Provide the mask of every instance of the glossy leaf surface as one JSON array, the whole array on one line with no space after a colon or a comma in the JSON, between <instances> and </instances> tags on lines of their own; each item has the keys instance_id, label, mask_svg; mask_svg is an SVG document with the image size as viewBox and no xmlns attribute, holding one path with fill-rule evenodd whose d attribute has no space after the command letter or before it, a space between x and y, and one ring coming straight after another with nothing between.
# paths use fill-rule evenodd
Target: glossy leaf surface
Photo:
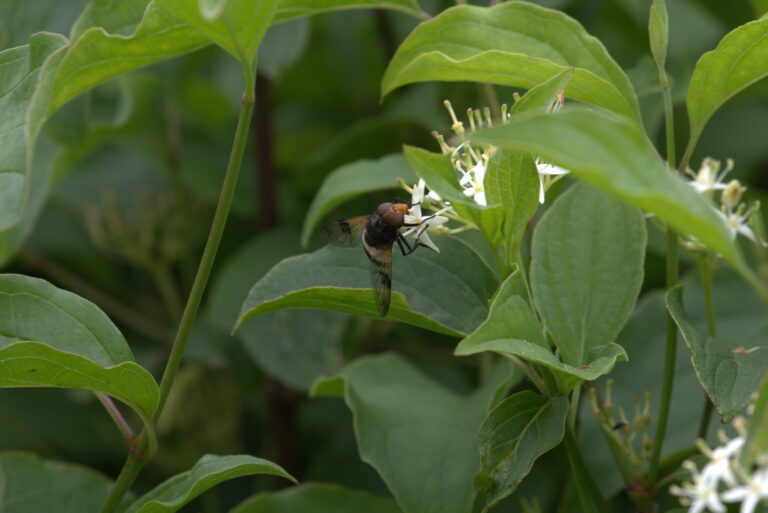
<instances>
[{"instance_id":1,"label":"glossy leaf surface","mask_svg":"<svg viewBox=\"0 0 768 513\"><path fill-rule=\"evenodd\" d=\"M599 190L584 184L577 184L562 195L541 219L534 234L531 267L531 286L537 309L560 352L562 362L578 367L589 364L591 352L612 343L633 311L643 280L643 267L647 235L641 212Z\"/></svg>"},{"instance_id":2,"label":"glossy leaf surface","mask_svg":"<svg viewBox=\"0 0 768 513\"><path fill-rule=\"evenodd\" d=\"M754 330L745 331L737 336L724 336L712 337L701 330L687 313L683 305L682 287L678 287L668 293L666 299L667 308L675 320L692 355L691 359L700 382L720 414L726 422L741 411L758 388L768 368L768 322Z\"/></svg>"},{"instance_id":3,"label":"glossy leaf surface","mask_svg":"<svg viewBox=\"0 0 768 513\"><path fill-rule=\"evenodd\" d=\"M545 161L570 170L579 177L644 210L653 213L680 231L692 235L722 255L732 265L741 270L744 266L740 253L731 240L728 230L707 199L698 194L663 163L641 129L634 124L615 116L582 108L565 108L554 114L531 113L513 117L508 124L483 130L473 136L473 141L496 145L502 148L529 152L540 157Z\"/></svg>"},{"instance_id":4,"label":"glossy leaf surface","mask_svg":"<svg viewBox=\"0 0 768 513\"><path fill-rule=\"evenodd\" d=\"M768 18L762 18L738 27L726 35L714 50L703 55L697 63L688 90L687 104L691 130L691 140L697 140L708 120L717 109L730 98L753 83L768 75Z\"/></svg>"},{"instance_id":5,"label":"glossy leaf surface","mask_svg":"<svg viewBox=\"0 0 768 513\"><path fill-rule=\"evenodd\" d=\"M395 88L406 84L431 80L488 82L503 85L530 88L545 81L567 68L574 67L574 74L566 89L567 96L637 120L640 116L637 100L628 78L597 39L589 35L578 22L561 12L544 8L525 2L504 2L491 7L460 6L449 9L421 24L405 39L392 59L382 80L382 91L385 95Z\"/></svg>"},{"instance_id":6,"label":"glossy leaf surface","mask_svg":"<svg viewBox=\"0 0 768 513\"><path fill-rule=\"evenodd\" d=\"M158 399L157 385L150 373L135 363L132 354L120 332L98 307L74 294L61 290L42 280L18 275L0 275L0 363L0 387L60 387L85 388L106 393L128 404L146 420L151 417Z\"/></svg>"},{"instance_id":7,"label":"glossy leaf surface","mask_svg":"<svg viewBox=\"0 0 768 513\"><path fill-rule=\"evenodd\" d=\"M508 277L493 300L488 317L478 329L460 342L455 351L456 356L464 356L489 351L516 356L535 363L546 366L561 373L564 390L569 390L582 380L592 380L611 371L616 361L626 359L626 353L619 345L611 343L591 349L586 356L587 364L579 365L570 365L562 361L554 354L546 342L540 325L525 299L525 286L518 271Z\"/></svg>"},{"instance_id":8,"label":"glossy leaf surface","mask_svg":"<svg viewBox=\"0 0 768 513\"><path fill-rule=\"evenodd\" d=\"M482 468L475 480L475 488L486 496L485 512L515 490L521 481L530 471L537 458L554 447L562 440L568 407L567 400L562 396L546 398L532 391L523 391L510 396L494 408L481 426L478 436L481 454Z\"/></svg>"},{"instance_id":9,"label":"glossy leaf surface","mask_svg":"<svg viewBox=\"0 0 768 513\"><path fill-rule=\"evenodd\" d=\"M463 396L448 390L429 379L399 356L389 354L361 358L346 367L338 377L318 382L314 388L314 395L342 395L353 413L360 456L380 473L404 513L469 513L474 499L472 481L480 465L475 438L477 431L489 408L491 399L505 376L495 377L471 394Z\"/></svg>"},{"instance_id":10,"label":"glossy leaf surface","mask_svg":"<svg viewBox=\"0 0 768 513\"><path fill-rule=\"evenodd\" d=\"M487 302L495 290L496 282L492 271L475 251L464 242L450 237L442 237L436 241L441 250L439 254L423 248L404 258L395 247L393 254L392 301L387 319L398 320L443 333L457 335L472 331L487 316ZM238 325L255 315L287 308L320 308L379 318L373 295L370 289L370 263L362 248L341 248L328 246L313 253L289 258L277 265L252 288L241 309Z\"/></svg>"},{"instance_id":11,"label":"glossy leaf surface","mask_svg":"<svg viewBox=\"0 0 768 513\"><path fill-rule=\"evenodd\" d=\"M29 453L13 452L0 453L0 511L11 513L39 513L43 512L78 513L97 511L109 493L112 482L100 473L75 464L47 461ZM127 498L122 505L128 504Z\"/></svg>"},{"instance_id":12,"label":"glossy leaf surface","mask_svg":"<svg viewBox=\"0 0 768 513\"><path fill-rule=\"evenodd\" d=\"M175 476L167 480L140 498L127 509L125 513L172 513L177 511L187 503L212 487L222 482L239 477L258 474L265 474L283 477L292 481L297 482L279 466L266 460L247 455L231 455L225 456L205 455L187 472Z\"/></svg>"}]
</instances>

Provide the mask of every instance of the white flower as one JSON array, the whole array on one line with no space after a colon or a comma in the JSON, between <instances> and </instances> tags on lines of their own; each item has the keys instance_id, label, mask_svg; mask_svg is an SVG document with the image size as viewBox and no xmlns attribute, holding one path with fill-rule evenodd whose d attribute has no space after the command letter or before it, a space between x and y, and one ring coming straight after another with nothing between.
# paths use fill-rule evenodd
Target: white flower
<instances>
[{"instance_id":1,"label":"white flower","mask_svg":"<svg viewBox=\"0 0 768 513\"><path fill-rule=\"evenodd\" d=\"M688 513L700 513L706 510L715 513L725 513L726 509L721 501L717 491L717 486L694 470L693 473L693 484L688 483L684 488L674 486L670 487L670 492L681 497L681 503L689 507Z\"/></svg>"},{"instance_id":2,"label":"white flower","mask_svg":"<svg viewBox=\"0 0 768 513\"><path fill-rule=\"evenodd\" d=\"M729 231L732 241L736 238L737 234L740 234L748 238L754 242L758 242L753 231L748 224L749 218L754 207L749 209L741 214L739 208L735 211L727 209L725 212L715 209L716 213L724 220ZM762 245L767 245L764 241Z\"/></svg>"},{"instance_id":3,"label":"white flower","mask_svg":"<svg viewBox=\"0 0 768 513\"><path fill-rule=\"evenodd\" d=\"M736 478L731 467L732 458L736 457L741 450L744 444L744 437L736 437L725 444L724 446L718 447L708 454L710 461L702 470L701 475L703 480L710 480L715 488L721 480L731 487L736 485Z\"/></svg>"},{"instance_id":4,"label":"white flower","mask_svg":"<svg viewBox=\"0 0 768 513\"><path fill-rule=\"evenodd\" d=\"M685 170L692 178L690 184L697 192L702 193L710 191L725 189L726 185L722 182L726 176L733 168L733 160L727 159L725 169L719 174L721 163L707 156L702 162L699 172L695 173L690 169Z\"/></svg>"},{"instance_id":5,"label":"white flower","mask_svg":"<svg viewBox=\"0 0 768 513\"><path fill-rule=\"evenodd\" d=\"M483 184L486 168L483 162L478 162L474 167L464 173L459 182L464 189L463 191L466 196L472 197L476 203L483 206L487 205L486 197Z\"/></svg>"},{"instance_id":6,"label":"white flower","mask_svg":"<svg viewBox=\"0 0 768 513\"><path fill-rule=\"evenodd\" d=\"M749 484L745 486L736 487L723 493L722 498L725 502L741 502L740 513L754 513L757 504L762 500L768 498L768 469L758 469L749 479Z\"/></svg>"},{"instance_id":7,"label":"white flower","mask_svg":"<svg viewBox=\"0 0 768 513\"><path fill-rule=\"evenodd\" d=\"M405 224L412 225L402 236L407 236L413 233L413 238L418 240L418 243L422 244L439 253L438 247L431 241L428 231L447 222L448 218L437 214L424 217L421 208L421 204L424 199L425 181L419 178L419 182L413 188L410 214L406 214L405 219Z\"/></svg>"},{"instance_id":8,"label":"white flower","mask_svg":"<svg viewBox=\"0 0 768 513\"><path fill-rule=\"evenodd\" d=\"M551 175L563 175L569 173L569 170L549 164L541 163L537 158L536 165L539 177L540 184L539 199L539 204L544 204L545 200L545 196L544 177Z\"/></svg>"}]
</instances>

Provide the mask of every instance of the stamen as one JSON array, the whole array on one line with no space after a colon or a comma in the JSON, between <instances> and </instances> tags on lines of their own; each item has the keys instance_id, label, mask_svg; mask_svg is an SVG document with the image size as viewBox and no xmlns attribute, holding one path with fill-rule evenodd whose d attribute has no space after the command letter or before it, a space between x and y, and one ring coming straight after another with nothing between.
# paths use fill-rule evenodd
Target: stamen
<instances>
[{"instance_id":1,"label":"stamen","mask_svg":"<svg viewBox=\"0 0 768 513\"><path fill-rule=\"evenodd\" d=\"M476 128L475 123L473 117L473 109L468 107L467 112L467 116L469 120L471 131L474 132Z\"/></svg>"}]
</instances>

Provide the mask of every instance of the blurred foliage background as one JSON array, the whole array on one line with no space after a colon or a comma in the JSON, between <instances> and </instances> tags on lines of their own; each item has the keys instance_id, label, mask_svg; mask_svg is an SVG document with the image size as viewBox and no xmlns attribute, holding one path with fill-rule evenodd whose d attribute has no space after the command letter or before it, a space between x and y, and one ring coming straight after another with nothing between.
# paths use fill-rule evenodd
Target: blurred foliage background
<instances>
[{"instance_id":1,"label":"blurred foliage background","mask_svg":"<svg viewBox=\"0 0 768 513\"><path fill-rule=\"evenodd\" d=\"M316 310L280 311L248 320L235 336L229 335L248 288L281 259L325 244L317 235L306 249L299 247L299 234L307 208L326 175L345 163L397 153L405 143L438 150L430 130L448 133L450 122L441 102L448 97L459 112L486 104L477 84L412 84L380 100L379 83L389 59L417 21L398 12L356 11L322 15L272 26L260 48L256 112L236 198L207 294L176 384L160 424L160 451L135 484L139 492L192 465L202 454L244 452L272 459L302 481L330 482L386 494L384 482L358 456L349 412L340 400L306 398L306 391L317 376L332 374L360 354L398 350L435 379L457 391L469 391L477 380L478 361L452 357L455 340L411 327ZM139 363L160 376L203 246L218 194L236 122L242 79L238 64L221 50L211 47L122 77L71 101L45 125L38 158L49 163L55 186L24 246L4 270L38 276L92 300L110 315L129 341ZM125 444L94 396L86 392L43 389L0 390L0 449L27 449L47 458L81 462L115 476L124 460ZM633 0L543 0L536 3L566 11L600 39L631 78L640 97L645 127L661 143L663 116L656 71L649 56L647 30L649 2ZM692 162L695 168L703 156L736 160L733 176L750 185L750 194L759 199L768 187L768 148L763 127L768 126L767 83L756 84L718 111L705 131ZM670 23L669 69L673 79L680 142L687 133L684 101L689 77L698 58L735 27L757 17L759 1L677 0L668 3ZM32 33L46 29L66 34L87 1L25 0L0 2L0 49L25 44ZM662 339L649 322L633 320L622 335L635 373L651 376L657 363L653 358L637 358ZM563 478L551 468L560 451L547 455L503 510L514 511L519 496L538 496L545 511L553 497L546 491ZM222 512L254 492L254 480L245 478L221 485L184 510ZM646 274L647 291L663 285L662 235L652 232ZM400 190L350 200L330 218L365 214ZM650 293L635 317L664 315L659 295ZM453 5L445 0L423 0L421 6L432 15ZM697 387L685 354L680 372L689 373L677 388ZM496 87L499 100L511 104L513 89ZM286 482L260 480L258 487L284 486ZM642 390L629 384L624 395L630 399ZM597 475L603 483L611 471L608 467Z\"/></svg>"}]
</instances>

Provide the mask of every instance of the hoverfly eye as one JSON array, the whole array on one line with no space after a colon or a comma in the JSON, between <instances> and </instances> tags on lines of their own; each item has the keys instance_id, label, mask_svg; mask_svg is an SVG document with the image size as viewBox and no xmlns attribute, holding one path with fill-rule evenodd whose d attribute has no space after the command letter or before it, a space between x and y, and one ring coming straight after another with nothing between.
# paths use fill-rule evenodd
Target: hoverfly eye
<instances>
[{"instance_id":1,"label":"hoverfly eye","mask_svg":"<svg viewBox=\"0 0 768 513\"><path fill-rule=\"evenodd\" d=\"M401 227L404 223L404 217L403 213L395 210L391 210L382 216L383 221L388 225L394 227Z\"/></svg>"}]
</instances>

